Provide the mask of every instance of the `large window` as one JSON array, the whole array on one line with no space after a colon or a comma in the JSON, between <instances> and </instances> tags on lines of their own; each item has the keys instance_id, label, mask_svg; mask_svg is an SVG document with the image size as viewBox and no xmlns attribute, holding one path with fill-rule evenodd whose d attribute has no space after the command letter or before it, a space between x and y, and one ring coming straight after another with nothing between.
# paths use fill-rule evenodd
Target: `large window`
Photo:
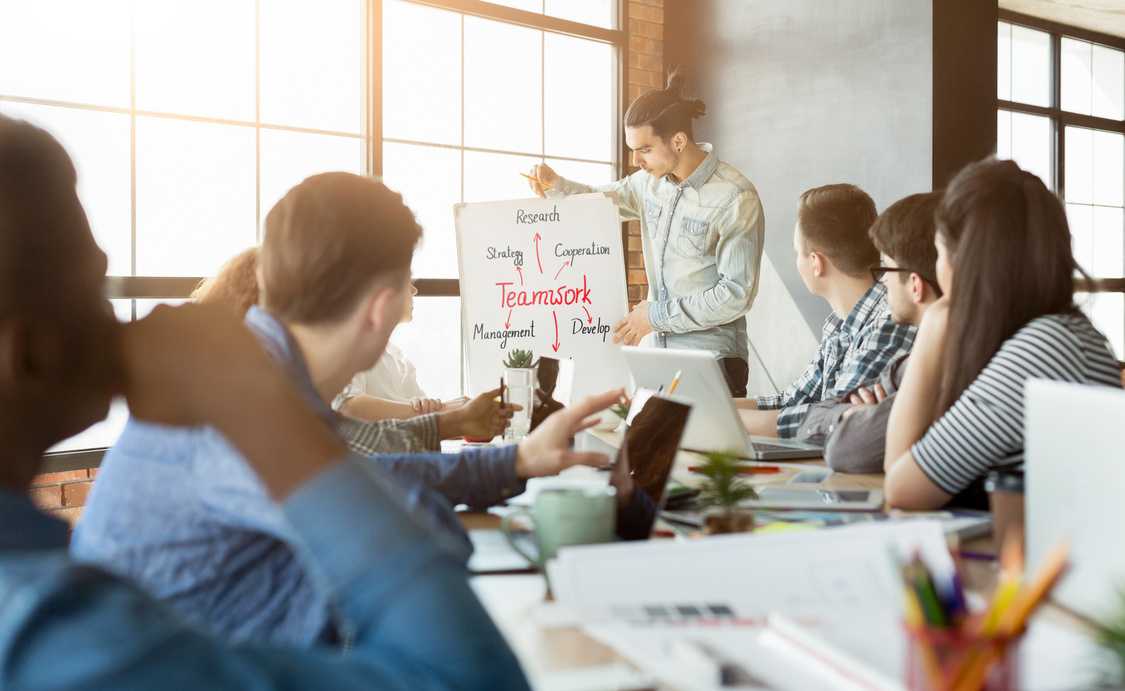
<instances>
[{"instance_id":1,"label":"large window","mask_svg":"<svg viewBox=\"0 0 1125 691\"><path fill-rule=\"evenodd\" d=\"M1002 12L998 28L998 129L997 156L1011 158L1042 178L1065 201L1076 260L1094 278L1120 278L1125 276L1125 39L1095 34ZM1110 339L1119 358L1125 358L1125 295L1118 293L1097 293L1078 296L1081 304Z\"/></svg>"},{"instance_id":2,"label":"large window","mask_svg":"<svg viewBox=\"0 0 1125 691\"><path fill-rule=\"evenodd\" d=\"M456 278L458 273L452 209L454 204L529 196L528 185L519 173L544 160L562 174L595 184L615 177L618 88L615 50L612 44L458 12L402 0L383 1L383 61L381 173L388 184L401 191L422 222L426 234L413 266L416 277ZM398 329L394 340L407 352L424 354L427 367L419 371L419 382L429 394L448 398L461 388L460 309L457 299L420 303L413 322ZM568 6L592 24L611 25L613 1L567 3L526 0L503 3L535 12Z\"/></svg>"},{"instance_id":3,"label":"large window","mask_svg":"<svg viewBox=\"0 0 1125 691\"><path fill-rule=\"evenodd\" d=\"M308 175L334 169L381 176L402 194L425 228L425 240L413 267L420 289L413 323L398 328L393 340L419 363L420 383L433 396L450 397L461 393L460 316L452 204L528 195L521 171L544 160L563 174L594 183L611 180L617 173L617 135L621 98L618 0L446 0L311 0L284 2L257 0L0 0L0 112L30 120L53 132L69 151L79 171L79 192L98 242L108 254L114 307L121 318L138 318L158 302L185 298L197 277L212 275L225 260L258 241L264 215L288 188ZM98 447L113 439L126 412L118 405L112 420L59 449Z\"/></svg>"}]
</instances>

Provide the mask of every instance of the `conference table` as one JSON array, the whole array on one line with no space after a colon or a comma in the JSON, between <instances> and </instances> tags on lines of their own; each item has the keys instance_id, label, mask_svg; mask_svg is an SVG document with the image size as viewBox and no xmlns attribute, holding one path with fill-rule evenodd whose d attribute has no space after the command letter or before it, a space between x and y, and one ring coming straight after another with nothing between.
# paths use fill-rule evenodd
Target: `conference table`
<instances>
[{"instance_id":1,"label":"conference table","mask_svg":"<svg viewBox=\"0 0 1125 691\"><path fill-rule=\"evenodd\" d=\"M543 577L539 574L482 575L472 578L472 586L533 680L560 678L573 680L573 688L583 688L583 675L604 680L628 664L616 651L588 636L577 626L563 619L555 619ZM883 474L847 475L834 473L819 485L826 489L881 489ZM780 463L782 470L777 474L750 477L756 486L786 482L803 468L826 467L822 460ZM621 433L606 431L591 431L584 447L602 450L611 455L622 443ZM467 529L499 528L500 518L493 513L465 513L460 516ZM690 485L700 480L686 469L695 458L689 454L680 454L672 475L676 480ZM992 563L972 563L972 580L984 588L995 579ZM973 550L991 551L991 541L987 539L972 542ZM560 683L558 688L566 688L568 683Z\"/></svg>"},{"instance_id":2,"label":"conference table","mask_svg":"<svg viewBox=\"0 0 1125 691\"><path fill-rule=\"evenodd\" d=\"M551 691L628 687L645 677L618 652L589 636L556 605L549 601L545 582L541 574L478 575L471 579L472 587L513 649L535 687ZM997 577L996 562L977 558L962 562L967 588L983 597L992 591ZM883 474L855 475L833 473L820 486L826 489L882 488ZM1068 679L1070 664L1082 667L1082 674L1089 674L1088 663L1075 661L1080 654L1059 650L1054 657L1066 657L1060 661L1038 660L1035 675L1045 677L1047 667L1054 677ZM784 464L781 473L751 477L755 485L784 483L803 468L826 467L821 459ZM600 448L610 454L621 444L621 435L615 432L593 431L585 448ZM1059 608L1047 606L1037 619L1046 619L1078 632L1085 624ZM465 512L460 516L467 529L499 528L500 518L494 514ZM959 548L978 555L994 554L991 536L965 541ZM682 453L672 476L687 485L699 480L686 469L693 457ZM1079 688L1068 686L1052 686L1048 680L1043 686L1027 686L1034 689ZM1047 643L1054 649L1060 644Z\"/></svg>"}]
</instances>

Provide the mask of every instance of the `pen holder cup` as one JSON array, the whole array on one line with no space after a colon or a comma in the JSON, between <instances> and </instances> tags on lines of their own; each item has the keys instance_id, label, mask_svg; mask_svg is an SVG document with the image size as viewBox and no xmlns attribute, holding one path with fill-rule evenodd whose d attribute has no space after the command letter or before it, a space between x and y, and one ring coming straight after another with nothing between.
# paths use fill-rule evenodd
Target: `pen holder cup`
<instances>
[{"instance_id":1,"label":"pen holder cup","mask_svg":"<svg viewBox=\"0 0 1125 691\"><path fill-rule=\"evenodd\" d=\"M912 691L1015 691L1018 687L1019 660L1018 656L1020 637L991 636L966 632L958 629L944 630L904 626L907 638L907 648L904 668L905 686Z\"/></svg>"}]
</instances>

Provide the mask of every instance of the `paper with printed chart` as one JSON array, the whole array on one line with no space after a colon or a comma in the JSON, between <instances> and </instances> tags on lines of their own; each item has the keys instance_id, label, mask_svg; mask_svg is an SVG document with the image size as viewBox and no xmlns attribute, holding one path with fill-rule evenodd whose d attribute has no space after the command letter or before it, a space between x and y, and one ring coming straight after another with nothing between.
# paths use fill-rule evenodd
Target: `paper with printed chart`
<instances>
[{"instance_id":1,"label":"paper with printed chart","mask_svg":"<svg viewBox=\"0 0 1125 691\"><path fill-rule=\"evenodd\" d=\"M898 564L918 553L934 573L952 577L953 566L940 521L918 520L832 528L809 533L719 536L685 541L660 540L563 548L547 568L557 605L573 612L589 635L614 648L644 670L678 688L710 688L686 684L677 676L683 663L670 656L677 641L689 640L708 645L726 661L736 663L770 688L791 689L822 688L899 689L905 648L901 627L902 584ZM837 674L840 668L851 670L846 677L863 682L852 685Z\"/></svg>"},{"instance_id":2,"label":"paper with printed chart","mask_svg":"<svg viewBox=\"0 0 1125 691\"><path fill-rule=\"evenodd\" d=\"M613 326L625 316L628 308L620 219L612 202L602 195L582 195L556 200L532 199L455 205L454 210L459 256L463 348L470 396L498 386L507 354L514 349L531 350L536 357L574 358L574 398L627 384L627 372L619 347L613 344Z\"/></svg>"},{"instance_id":3,"label":"paper with printed chart","mask_svg":"<svg viewBox=\"0 0 1125 691\"><path fill-rule=\"evenodd\" d=\"M556 600L591 621L614 620L642 626L712 624L753 625L774 612L805 621L843 612L863 613L865 618L882 614L897 620L901 612L901 579L895 559L906 561L917 551L935 573L952 575L953 567L940 522L919 520L896 523L865 524L801 533L715 536L700 540L629 542L563 548L548 570Z\"/></svg>"}]
</instances>

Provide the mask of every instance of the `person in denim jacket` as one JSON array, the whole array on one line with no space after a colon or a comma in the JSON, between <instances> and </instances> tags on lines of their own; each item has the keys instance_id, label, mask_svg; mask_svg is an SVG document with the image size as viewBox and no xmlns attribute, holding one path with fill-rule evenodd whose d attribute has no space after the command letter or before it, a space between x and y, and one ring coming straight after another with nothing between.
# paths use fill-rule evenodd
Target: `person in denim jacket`
<instances>
[{"instance_id":1,"label":"person in denim jacket","mask_svg":"<svg viewBox=\"0 0 1125 691\"><path fill-rule=\"evenodd\" d=\"M534 193L552 198L600 191L616 202L623 220L639 220L649 294L615 327L614 342L634 346L651 333L656 347L712 350L720 360L733 396L746 396L748 343L745 317L757 293L764 236L764 216L757 190L743 174L717 157L710 144L694 142L691 120L706 113L704 102L682 97L683 77L674 71L665 89L652 90L636 98L624 117L625 138L638 171L612 184L594 187L562 178L546 164L536 165L530 177Z\"/></svg>"}]
</instances>

